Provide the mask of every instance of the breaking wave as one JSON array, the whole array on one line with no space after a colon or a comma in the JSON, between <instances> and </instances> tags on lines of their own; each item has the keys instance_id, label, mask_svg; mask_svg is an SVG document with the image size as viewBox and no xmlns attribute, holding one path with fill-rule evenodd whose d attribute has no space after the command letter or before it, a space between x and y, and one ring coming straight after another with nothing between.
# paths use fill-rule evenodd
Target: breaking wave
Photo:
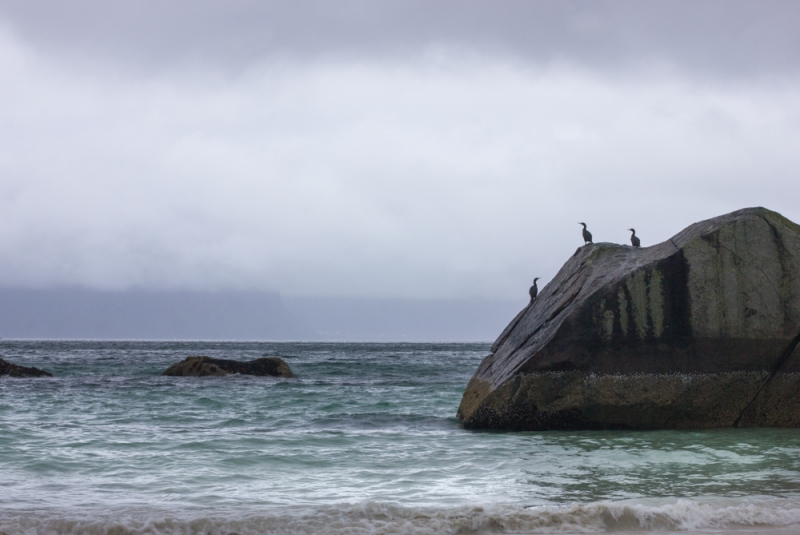
<instances>
[{"instance_id":1,"label":"breaking wave","mask_svg":"<svg viewBox=\"0 0 800 535\"><path fill-rule=\"evenodd\" d=\"M257 534L303 535L307 534L434 535L638 532L731 531L746 533L770 531L782 532L800 524L800 500L771 498L762 500L701 502L683 499L667 503L656 504L609 502L559 507L546 506L525 508L508 506L435 508L431 507L407 507L370 503L355 505L284 509L232 517L229 512L195 517L130 510L98 514L56 514L52 511L31 511L15 513L0 513L0 533L28 535L66 533L93 535L162 534L246 535Z\"/></svg>"}]
</instances>

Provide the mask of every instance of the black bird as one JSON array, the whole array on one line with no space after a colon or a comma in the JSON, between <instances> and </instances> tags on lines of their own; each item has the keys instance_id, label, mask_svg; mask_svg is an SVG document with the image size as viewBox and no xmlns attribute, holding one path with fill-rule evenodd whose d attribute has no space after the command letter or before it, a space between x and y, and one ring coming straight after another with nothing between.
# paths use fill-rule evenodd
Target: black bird
<instances>
[{"instance_id":1,"label":"black bird","mask_svg":"<svg viewBox=\"0 0 800 535\"><path fill-rule=\"evenodd\" d=\"M635 234L635 229L631 228L632 229L629 229L632 233L630 240L633 247L639 248L640 246L640 240Z\"/></svg>"},{"instance_id":2,"label":"black bird","mask_svg":"<svg viewBox=\"0 0 800 535\"><path fill-rule=\"evenodd\" d=\"M582 234L585 244L592 243L592 235L587 229L587 227L585 223L582 222L578 224L584 225L583 226Z\"/></svg>"},{"instance_id":3,"label":"black bird","mask_svg":"<svg viewBox=\"0 0 800 535\"><path fill-rule=\"evenodd\" d=\"M537 279L538 281L539 277L535 277L533 281L533 286L530 287L529 292L530 297L532 301L536 299L538 294Z\"/></svg>"}]
</instances>

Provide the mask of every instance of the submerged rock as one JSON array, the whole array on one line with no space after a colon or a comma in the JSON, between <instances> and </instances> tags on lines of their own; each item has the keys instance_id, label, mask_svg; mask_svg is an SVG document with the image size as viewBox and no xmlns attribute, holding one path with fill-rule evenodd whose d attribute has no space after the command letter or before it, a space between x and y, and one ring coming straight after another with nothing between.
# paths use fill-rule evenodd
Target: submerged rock
<instances>
[{"instance_id":1,"label":"submerged rock","mask_svg":"<svg viewBox=\"0 0 800 535\"><path fill-rule=\"evenodd\" d=\"M218 359L205 356L191 356L169 368L161 375L170 376L223 376L231 374L284 377L290 378L294 376L287 363L279 357L266 357L244 362L225 359Z\"/></svg>"},{"instance_id":2,"label":"submerged rock","mask_svg":"<svg viewBox=\"0 0 800 535\"><path fill-rule=\"evenodd\" d=\"M467 386L457 413L464 427L527 430L554 429L629 428L639 429L744 426L800 427L800 226L765 208L749 208L692 225L664 243L643 249L601 242L580 247L539 295L503 331Z\"/></svg>"},{"instance_id":3,"label":"submerged rock","mask_svg":"<svg viewBox=\"0 0 800 535\"><path fill-rule=\"evenodd\" d=\"M0 358L0 377L4 376L8 376L21 378L28 377L52 377L52 374L43 370L33 367L26 367L17 365L6 361Z\"/></svg>"}]
</instances>

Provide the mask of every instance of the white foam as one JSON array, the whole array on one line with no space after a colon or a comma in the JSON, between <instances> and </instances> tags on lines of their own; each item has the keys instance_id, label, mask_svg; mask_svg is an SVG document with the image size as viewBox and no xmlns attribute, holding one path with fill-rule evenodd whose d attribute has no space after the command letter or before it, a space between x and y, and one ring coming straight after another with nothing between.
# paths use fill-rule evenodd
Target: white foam
<instances>
[{"instance_id":1,"label":"white foam","mask_svg":"<svg viewBox=\"0 0 800 535\"><path fill-rule=\"evenodd\" d=\"M606 502L573 506L520 508L515 506L409 507L370 503L300 509L296 508L236 516L225 512L193 517L132 510L92 514L88 511L79 514L50 511L0 512L0 533L7 535L83 534L90 535L195 535L250 534L303 535L319 534L328 535L437 535L637 532L736 531L758 528L759 532L794 527L800 532L800 498L766 498L735 501L707 501L679 500L661 503Z\"/></svg>"}]
</instances>

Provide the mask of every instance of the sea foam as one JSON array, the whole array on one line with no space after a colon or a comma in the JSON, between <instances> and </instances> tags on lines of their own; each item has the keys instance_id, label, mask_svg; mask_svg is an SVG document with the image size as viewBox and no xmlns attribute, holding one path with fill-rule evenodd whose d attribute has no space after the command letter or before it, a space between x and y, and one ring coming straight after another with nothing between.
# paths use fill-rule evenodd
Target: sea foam
<instances>
[{"instance_id":1,"label":"sea foam","mask_svg":"<svg viewBox=\"0 0 800 535\"><path fill-rule=\"evenodd\" d=\"M207 535L240 534L309 535L313 534L430 535L640 532L696 532L717 533L792 532L800 527L800 498L766 498L746 501L719 500L704 502L683 499L657 504L622 502L602 502L582 505L524 508L512 506L408 507L374 503L306 508L287 508L266 512L233 515L221 511L196 517L131 510L121 510L114 512L69 514L52 511L32 511L0 514L0 534L53 534L122 535L133 534Z\"/></svg>"}]
</instances>

